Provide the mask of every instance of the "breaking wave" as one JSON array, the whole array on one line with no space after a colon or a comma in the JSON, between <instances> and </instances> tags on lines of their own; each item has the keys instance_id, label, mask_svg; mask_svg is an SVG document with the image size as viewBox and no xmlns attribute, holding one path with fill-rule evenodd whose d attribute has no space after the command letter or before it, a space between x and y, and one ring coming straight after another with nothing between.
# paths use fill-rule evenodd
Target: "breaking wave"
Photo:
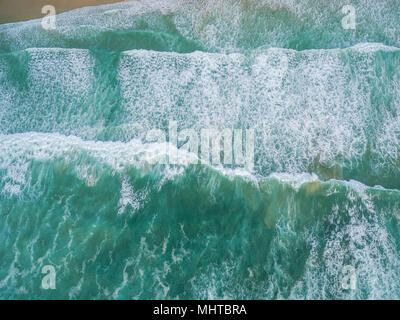
<instances>
[{"instance_id":1,"label":"breaking wave","mask_svg":"<svg viewBox=\"0 0 400 320\"><path fill-rule=\"evenodd\" d=\"M56 30L45 31L38 20L0 25L0 239L0 294L1 298L32 299L36 298L167 299L400 299L400 293L400 55L398 31L399 1L357 1L357 30L343 30L341 9L346 1L225 1L149 1L130 2L80 9L58 15ZM170 165L149 161L167 158L168 143L148 143L145 135L154 128L167 132L169 121L176 121L179 130L192 129L199 135L202 129L255 129L254 168L250 173L243 168L191 162L199 155L174 147L183 164ZM57 290L41 290L42 266L54 265L57 272ZM358 282L355 290L342 289L343 267L353 266Z\"/></svg>"}]
</instances>

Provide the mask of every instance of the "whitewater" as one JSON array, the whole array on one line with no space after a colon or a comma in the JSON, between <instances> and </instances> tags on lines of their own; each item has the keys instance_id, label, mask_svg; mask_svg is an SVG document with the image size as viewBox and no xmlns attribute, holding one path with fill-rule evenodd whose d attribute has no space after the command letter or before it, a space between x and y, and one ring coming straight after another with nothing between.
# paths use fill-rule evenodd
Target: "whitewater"
<instances>
[{"instance_id":1,"label":"whitewater","mask_svg":"<svg viewBox=\"0 0 400 320\"><path fill-rule=\"evenodd\" d=\"M55 30L44 30L40 19L0 25L0 299L400 299L400 291L400 2L396 0L355 0L357 28L344 30L341 22L346 1L279 0L145 0L82 8L57 15ZM197 161L197 154L173 145L179 164L162 162L169 157L167 143L150 143L145 135L152 129L168 132L169 122L176 122L179 131L189 129L199 134L204 129L254 130L254 166L249 170L242 167ZM42 289L43 267L50 265L56 269L56 289ZM342 287L346 268L354 269L355 288Z\"/></svg>"}]
</instances>

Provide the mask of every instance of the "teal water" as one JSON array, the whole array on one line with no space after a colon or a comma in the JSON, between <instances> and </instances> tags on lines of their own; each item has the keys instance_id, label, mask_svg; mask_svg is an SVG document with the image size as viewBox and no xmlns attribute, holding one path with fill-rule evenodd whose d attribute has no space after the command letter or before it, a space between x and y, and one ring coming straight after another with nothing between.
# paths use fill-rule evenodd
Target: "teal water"
<instances>
[{"instance_id":1,"label":"teal water","mask_svg":"<svg viewBox=\"0 0 400 320\"><path fill-rule=\"evenodd\" d=\"M80 9L57 15L57 29L44 31L39 20L0 25L0 299L386 299L400 299L400 106L400 1L351 1L356 9L357 29L343 30L341 9L348 1L285 0L163 1L147 0ZM250 173L243 168L202 164L165 165L148 162L149 157L165 157L164 145L145 142L146 132L152 129L167 130L169 121L176 121L179 130L188 129L223 128L255 130L254 168ZM56 269L56 289L44 290L42 268L50 264ZM356 289L342 288L345 266L355 268Z\"/></svg>"}]
</instances>

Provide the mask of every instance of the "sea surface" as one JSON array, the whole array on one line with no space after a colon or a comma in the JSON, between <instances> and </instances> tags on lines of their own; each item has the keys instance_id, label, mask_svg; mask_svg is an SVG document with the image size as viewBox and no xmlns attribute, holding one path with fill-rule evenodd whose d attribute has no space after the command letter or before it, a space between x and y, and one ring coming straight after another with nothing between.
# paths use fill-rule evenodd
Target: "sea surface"
<instances>
[{"instance_id":1,"label":"sea surface","mask_svg":"<svg viewBox=\"0 0 400 320\"><path fill-rule=\"evenodd\" d=\"M56 29L44 30L40 19L0 25L0 299L400 299L400 0L354 0L356 29L343 29L344 8L348 0L185 0L146 0L84 8L56 15ZM166 159L172 144L148 142L146 134L156 128L168 134L169 123L175 122L179 132L187 128L199 133L204 129L254 130L254 164L252 168L208 162L169 164L153 160ZM42 286L48 265L55 269L55 289ZM198 158L198 154L183 149L176 152L182 158Z\"/></svg>"}]
</instances>

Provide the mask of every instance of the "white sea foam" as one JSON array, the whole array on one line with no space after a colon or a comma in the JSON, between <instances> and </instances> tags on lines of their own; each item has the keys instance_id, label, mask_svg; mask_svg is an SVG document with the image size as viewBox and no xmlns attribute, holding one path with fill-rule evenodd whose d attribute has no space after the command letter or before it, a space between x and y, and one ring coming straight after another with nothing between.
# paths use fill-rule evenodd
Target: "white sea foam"
<instances>
[{"instance_id":1,"label":"white sea foam","mask_svg":"<svg viewBox=\"0 0 400 320\"><path fill-rule=\"evenodd\" d=\"M0 33L3 33L8 49L17 50L22 48L38 46L42 47L57 43L61 46L71 41L94 40L103 32L113 30L142 30L144 20L148 30L156 32L171 32L167 25L158 17L163 16L169 18L178 32L188 39L197 41L210 50L237 50L246 44L259 46L265 44L271 46L286 47L291 44L291 35L303 30L300 35L327 47L345 47L350 42L348 36L342 28L340 22L344 15L340 11L343 6L348 5L348 0L336 0L323 3L315 0L305 0L301 1L289 0L226 0L222 1L206 0L202 1L194 0L145 0L126 2L94 7L86 7L57 15L57 29L50 32L42 29L40 19L4 25L0 26ZM398 3L391 1L372 2L368 0L359 0L356 7L358 36L359 41L370 41L382 35L393 45L400 46L397 29L397 13ZM317 40L326 38L325 43ZM325 27L328 22L330 27Z\"/></svg>"},{"instance_id":2,"label":"white sea foam","mask_svg":"<svg viewBox=\"0 0 400 320\"><path fill-rule=\"evenodd\" d=\"M129 110L128 121L139 122L146 128L162 127L166 119L174 119L184 128L192 128L198 131L202 128L234 127L238 124L255 129L257 137L256 152L259 157L258 165L267 171L304 172L316 159L328 167L334 165L338 157L357 162L365 154L369 139L375 132L369 132L372 123L379 121L379 117L389 117L389 113L376 116L376 106L369 98L376 86L368 84L368 79L376 79L374 57L378 52L399 50L377 44L365 44L342 50L311 50L299 52L282 49L271 49L259 51L249 58L238 54L226 55L197 52L189 54L163 53L139 50L126 52L121 60L119 74L124 109ZM394 135L388 148L397 148L400 140ZM397 108L394 101L392 106L378 106L383 109ZM376 149L377 156L384 158L383 152ZM354 67L360 70L354 79ZM381 143L378 148L386 148ZM346 52L348 57L342 58Z\"/></svg>"},{"instance_id":3,"label":"white sea foam","mask_svg":"<svg viewBox=\"0 0 400 320\"><path fill-rule=\"evenodd\" d=\"M318 162L329 168L344 161L350 166L357 166L365 153L368 145L372 147L373 158L377 167L397 167L400 142L397 125L400 88L396 74L384 98L391 103L379 105L370 99L380 81L376 76L376 60L383 52L397 55L397 49L379 44L360 44L348 49L296 51L276 48L255 50L251 55L196 52L184 54L137 50L124 52L121 57L118 70L118 78L121 95L121 108L114 112L122 117L122 122L108 127L112 139L128 140L135 136L141 139L149 129L163 129L166 121L176 120L180 129L193 129L198 132L205 128L250 128L256 131L256 171L264 173L279 172L299 173L307 171L312 164ZM96 101L92 101L94 93L94 69L95 59L88 50L74 49L30 49L25 52L28 56L27 73L28 91L22 93L11 77L10 61L0 57L0 77L6 85L0 91L3 106L0 110L0 132L42 131L76 135L86 139L94 139L105 130L104 125L108 112L99 111ZM399 69L397 58L392 60L393 67Z\"/></svg>"}]
</instances>

